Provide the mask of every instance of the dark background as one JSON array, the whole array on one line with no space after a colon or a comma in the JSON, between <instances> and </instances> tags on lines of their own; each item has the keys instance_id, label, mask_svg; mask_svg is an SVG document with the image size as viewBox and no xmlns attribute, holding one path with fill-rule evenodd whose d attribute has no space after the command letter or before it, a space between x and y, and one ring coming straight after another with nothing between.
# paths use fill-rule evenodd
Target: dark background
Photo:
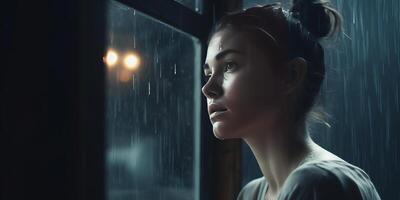
<instances>
[{"instance_id":1,"label":"dark background","mask_svg":"<svg viewBox=\"0 0 400 200\"><path fill-rule=\"evenodd\" d=\"M97 59L102 57L104 36L104 14L105 4L102 0L38 1L4 1L0 7L1 89L0 169L0 200L22 199L103 199L104 184L103 179L103 154L103 131L104 117L103 106L104 80L103 63Z\"/></svg>"}]
</instances>

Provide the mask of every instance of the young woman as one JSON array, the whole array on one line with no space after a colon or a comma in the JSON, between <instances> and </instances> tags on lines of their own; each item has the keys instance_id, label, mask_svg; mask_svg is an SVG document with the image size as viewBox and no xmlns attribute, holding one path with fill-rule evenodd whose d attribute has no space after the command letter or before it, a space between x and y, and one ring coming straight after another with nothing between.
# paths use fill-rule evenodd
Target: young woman
<instances>
[{"instance_id":1,"label":"young woman","mask_svg":"<svg viewBox=\"0 0 400 200\"><path fill-rule=\"evenodd\" d=\"M309 134L306 121L314 115L313 108L325 74L324 65L324 52L319 40L340 31L341 18L338 12L331 8L326 0L295 0L289 12L277 4L255 7L226 15L216 24L210 38L204 71L208 79L202 90L208 101L208 109L215 136L220 139L241 138L249 145L257 160L263 176L248 183L238 195L238 200L278 200L345 200L352 199L375 200L380 198L368 175L361 169L345 161L314 143Z\"/></svg>"}]
</instances>

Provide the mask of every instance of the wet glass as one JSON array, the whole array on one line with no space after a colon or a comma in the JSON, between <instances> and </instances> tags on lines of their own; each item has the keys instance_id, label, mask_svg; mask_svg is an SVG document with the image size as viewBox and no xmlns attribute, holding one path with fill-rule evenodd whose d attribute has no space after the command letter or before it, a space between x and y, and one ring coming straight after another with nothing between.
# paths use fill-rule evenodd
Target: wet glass
<instances>
[{"instance_id":1,"label":"wet glass","mask_svg":"<svg viewBox=\"0 0 400 200\"><path fill-rule=\"evenodd\" d=\"M109 1L107 12L108 26L107 41L108 49L104 59L107 67L106 100L106 186L107 200L140 200L144 199L183 200L198 199L199 195L200 117L200 71L200 44L198 40L140 12L115 1Z\"/></svg>"}]
</instances>

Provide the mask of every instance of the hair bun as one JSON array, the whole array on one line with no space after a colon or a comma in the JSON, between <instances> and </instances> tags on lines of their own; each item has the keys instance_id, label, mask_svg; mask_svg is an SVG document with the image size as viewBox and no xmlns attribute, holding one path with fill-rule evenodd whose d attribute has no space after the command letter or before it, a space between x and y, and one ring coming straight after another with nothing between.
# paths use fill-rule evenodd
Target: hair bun
<instances>
[{"instance_id":1,"label":"hair bun","mask_svg":"<svg viewBox=\"0 0 400 200\"><path fill-rule=\"evenodd\" d=\"M293 0L293 6L290 12L293 12L295 18L297 18L306 29L315 37L319 39L333 34L340 31L341 27L341 16L336 10L329 6L329 0Z\"/></svg>"}]
</instances>

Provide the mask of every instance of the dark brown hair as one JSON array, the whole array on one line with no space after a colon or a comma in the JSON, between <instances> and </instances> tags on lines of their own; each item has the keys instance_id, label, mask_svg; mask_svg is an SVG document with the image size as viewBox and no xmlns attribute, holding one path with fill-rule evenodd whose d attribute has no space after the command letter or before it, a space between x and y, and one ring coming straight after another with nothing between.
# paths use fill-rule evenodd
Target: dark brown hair
<instances>
[{"instance_id":1,"label":"dark brown hair","mask_svg":"<svg viewBox=\"0 0 400 200\"><path fill-rule=\"evenodd\" d=\"M229 13L222 17L215 25L210 37L216 32L228 27L235 28L242 30L246 29L264 35L256 39L266 41L261 43L269 47L275 48L273 52L278 52L274 56L278 62L283 61L288 61L297 57L303 57L308 63L307 74L304 81L304 89L297 113L297 119L311 119L315 121L324 123L329 127L330 125L323 119L329 115L320 108L312 109L318 96L325 75L324 52L320 42L324 38L329 37L341 31L341 25L342 17L336 10L331 7L328 0L293 0L293 4L290 10L285 10L280 3L257 6L242 10Z\"/></svg>"}]
</instances>

